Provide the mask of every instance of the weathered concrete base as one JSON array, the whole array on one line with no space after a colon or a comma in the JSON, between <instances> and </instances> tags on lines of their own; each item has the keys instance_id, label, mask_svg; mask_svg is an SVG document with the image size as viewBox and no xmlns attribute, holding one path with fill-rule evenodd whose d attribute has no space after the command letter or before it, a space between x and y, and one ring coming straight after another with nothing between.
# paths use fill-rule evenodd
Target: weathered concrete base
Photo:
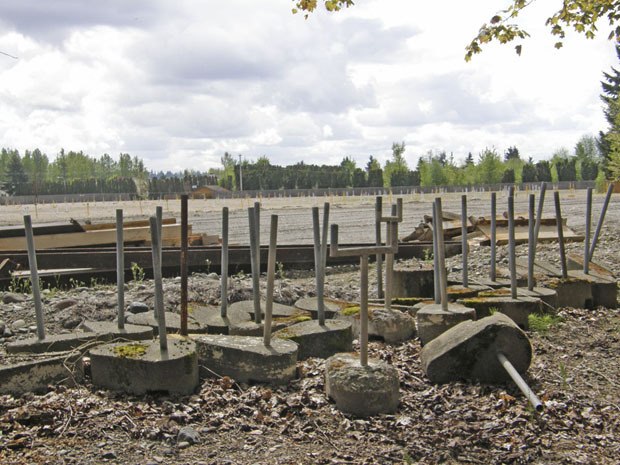
<instances>
[{"instance_id":1,"label":"weathered concrete base","mask_svg":"<svg viewBox=\"0 0 620 465\"><path fill-rule=\"evenodd\" d=\"M487 383L503 382L510 378L497 359L497 352L503 353L513 365L518 372L525 373L530 365L532 354L532 349L529 340L523 331L517 327L511 319L499 312L491 316L475 321L467 321L445 332L425 346L421 352L421 364L428 378L435 383L442 383L465 379L472 379Z\"/></svg>"},{"instance_id":2,"label":"weathered concrete base","mask_svg":"<svg viewBox=\"0 0 620 465\"><path fill-rule=\"evenodd\" d=\"M523 288L517 288L517 297L523 297L537 298L542 301L544 310L554 310L558 308L558 295L556 291L550 288L534 287L531 291L527 287ZM480 292L479 297L511 297L511 288L500 288L489 291Z\"/></svg>"},{"instance_id":3,"label":"weathered concrete base","mask_svg":"<svg viewBox=\"0 0 620 465\"><path fill-rule=\"evenodd\" d=\"M140 395L152 392L165 392L171 394L187 395L192 393L199 384L199 374L195 343L188 339L169 338L167 352L161 353L159 340L148 342L118 343L103 345L90 350L91 364L91 372L93 384L107 389Z\"/></svg>"},{"instance_id":4,"label":"weathered concrete base","mask_svg":"<svg viewBox=\"0 0 620 465\"><path fill-rule=\"evenodd\" d=\"M572 271L568 274L572 277L586 281L590 283L592 296L592 307L596 307L600 306L608 308L618 308L618 284L616 280L594 274L585 274L582 272L576 271Z\"/></svg>"},{"instance_id":5,"label":"weathered concrete base","mask_svg":"<svg viewBox=\"0 0 620 465\"><path fill-rule=\"evenodd\" d=\"M219 307L198 305L194 304L191 308L190 316L201 326L207 328L207 334L229 334L229 327L245 322L249 322L251 318L250 314L242 310L233 308L232 310L228 308L226 317L221 317L221 310Z\"/></svg>"},{"instance_id":6,"label":"weathered concrete base","mask_svg":"<svg viewBox=\"0 0 620 465\"><path fill-rule=\"evenodd\" d=\"M311 315L312 319L318 319L318 298L314 297L306 297L299 300L295 302L294 307L300 310L307 312ZM334 301L330 299L324 299L325 318L330 319L334 318L335 314L340 311L344 307L341 303Z\"/></svg>"},{"instance_id":7,"label":"weathered concrete base","mask_svg":"<svg viewBox=\"0 0 620 465\"><path fill-rule=\"evenodd\" d=\"M159 327L157 319L154 316L153 312L149 312L147 313L131 314L127 316L127 322L134 325L148 326L152 328L155 335L158 335ZM179 314L172 312L165 312L166 327L166 331L170 333L176 333L180 332L181 326L181 319ZM193 319L188 316L187 327L189 333L207 333L207 327L203 326Z\"/></svg>"},{"instance_id":8,"label":"weathered concrete base","mask_svg":"<svg viewBox=\"0 0 620 465\"><path fill-rule=\"evenodd\" d=\"M35 337L14 341L6 344L6 349L7 353L39 353L64 351L76 349L87 343L92 343L98 341L102 343L110 341L114 339L121 338L128 340L150 340L154 337L152 329L141 326L131 325L125 325L125 330L119 330L117 323L111 322L100 322L84 321L81 326L82 331L67 334L49 335L43 341Z\"/></svg>"},{"instance_id":9,"label":"weathered concrete base","mask_svg":"<svg viewBox=\"0 0 620 465\"><path fill-rule=\"evenodd\" d=\"M310 315L294 307L289 306L274 302L273 301L272 310L272 318L280 318L290 317L302 314L305 314L309 316ZM254 319L254 306L253 301L249 300L245 301L241 301L233 303L228 306L228 310L235 312L245 312L250 314L251 319ZM260 304L261 312L261 318L264 319L266 301L261 300Z\"/></svg>"},{"instance_id":10,"label":"weathered concrete base","mask_svg":"<svg viewBox=\"0 0 620 465\"><path fill-rule=\"evenodd\" d=\"M392 299L391 309L400 311L406 313L415 318L418 309L424 305L434 303L433 298L423 297L400 297ZM376 306L385 306L385 299L370 299L369 304Z\"/></svg>"},{"instance_id":11,"label":"weathered concrete base","mask_svg":"<svg viewBox=\"0 0 620 465\"><path fill-rule=\"evenodd\" d=\"M352 342L353 336L351 323L343 320L329 320L325 321L325 325L321 326L316 320L312 320L299 323L278 331L274 335L274 337L290 340L298 344L298 359L302 360L310 357L327 358L339 352L348 352L352 351Z\"/></svg>"},{"instance_id":12,"label":"weathered concrete base","mask_svg":"<svg viewBox=\"0 0 620 465\"><path fill-rule=\"evenodd\" d=\"M462 299L457 302L476 310L477 319L485 318L495 312L501 312L509 317L520 327L527 330L529 326L528 318L531 313L540 313L543 311L542 300L535 298L522 296L515 299L508 297L480 297L468 299Z\"/></svg>"},{"instance_id":13,"label":"weathered concrete base","mask_svg":"<svg viewBox=\"0 0 620 465\"><path fill-rule=\"evenodd\" d=\"M509 279L502 278L498 278L494 281L487 279L476 279L476 284L482 286L494 289L502 288L511 286L511 283ZM527 286L527 281L526 284Z\"/></svg>"},{"instance_id":14,"label":"weathered concrete base","mask_svg":"<svg viewBox=\"0 0 620 465\"><path fill-rule=\"evenodd\" d=\"M382 307L369 307L368 312L368 334L369 336L383 339L386 343L398 343L410 339L415 336L415 320L407 313L402 312L398 310L387 310ZM337 319L343 320L351 322L354 338L360 333L360 310L359 306L347 308L337 315Z\"/></svg>"},{"instance_id":15,"label":"weathered concrete base","mask_svg":"<svg viewBox=\"0 0 620 465\"><path fill-rule=\"evenodd\" d=\"M557 292L558 300L558 308L564 307L583 308L592 308L593 304L592 287L591 283L587 280L576 277L571 277L565 278L553 278L547 282L547 286Z\"/></svg>"},{"instance_id":16,"label":"weathered concrete base","mask_svg":"<svg viewBox=\"0 0 620 465\"><path fill-rule=\"evenodd\" d=\"M360 366L359 355L354 353L342 353L330 357L325 363L325 387L327 396L333 399L338 409L345 413L361 417L366 417L386 413L392 413L397 410L399 402L399 382L397 369L384 362L374 359L369 359L366 367Z\"/></svg>"},{"instance_id":17,"label":"weathered concrete base","mask_svg":"<svg viewBox=\"0 0 620 465\"><path fill-rule=\"evenodd\" d=\"M417 313L416 316L418 336L423 346L444 332L456 325L464 321L476 319L476 312L472 309L456 303L449 303L447 311L442 309L442 304L432 304L423 306Z\"/></svg>"},{"instance_id":18,"label":"weathered concrete base","mask_svg":"<svg viewBox=\"0 0 620 465\"><path fill-rule=\"evenodd\" d=\"M228 328L228 334L232 336L254 336L259 337L264 334L264 321L258 324L253 321L243 321L245 322L233 323ZM283 329L296 323L294 322L279 322L273 319L271 329L272 333Z\"/></svg>"},{"instance_id":19,"label":"weathered concrete base","mask_svg":"<svg viewBox=\"0 0 620 465\"><path fill-rule=\"evenodd\" d=\"M462 298L468 298L477 296L481 292L490 290L491 288L485 286L477 285L470 285L465 287L461 284L456 285L452 285L447 287L448 300L455 301Z\"/></svg>"},{"instance_id":20,"label":"weathered concrete base","mask_svg":"<svg viewBox=\"0 0 620 465\"><path fill-rule=\"evenodd\" d=\"M296 377L296 365L298 350L297 344L293 341L276 338L271 339L271 347L265 347L262 338L256 337L213 335L202 335L193 337L196 344L201 377L206 377L215 375L228 376L239 382L257 382L275 384L285 384Z\"/></svg>"},{"instance_id":21,"label":"weathered concrete base","mask_svg":"<svg viewBox=\"0 0 620 465\"><path fill-rule=\"evenodd\" d=\"M61 354L57 353L35 360L0 367L0 394L8 394L16 396L20 396L28 392L40 393L46 391L49 385L67 384L72 385L82 380L81 354L77 352L66 352Z\"/></svg>"},{"instance_id":22,"label":"weathered concrete base","mask_svg":"<svg viewBox=\"0 0 620 465\"><path fill-rule=\"evenodd\" d=\"M393 276L392 295L399 297L433 297L434 289L434 272L432 268L427 269L414 270L398 269L394 269Z\"/></svg>"}]
</instances>

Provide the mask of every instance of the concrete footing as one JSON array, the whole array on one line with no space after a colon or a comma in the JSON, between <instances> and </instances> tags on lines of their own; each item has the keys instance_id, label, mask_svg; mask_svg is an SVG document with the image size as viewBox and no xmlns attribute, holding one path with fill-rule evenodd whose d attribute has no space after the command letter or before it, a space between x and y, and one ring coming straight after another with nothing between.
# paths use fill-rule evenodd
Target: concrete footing
<instances>
[{"instance_id":1,"label":"concrete footing","mask_svg":"<svg viewBox=\"0 0 620 465\"><path fill-rule=\"evenodd\" d=\"M433 297L434 289L434 272L432 268L427 269L412 270L398 269L393 269L392 295L399 297Z\"/></svg>"},{"instance_id":2,"label":"concrete footing","mask_svg":"<svg viewBox=\"0 0 620 465\"><path fill-rule=\"evenodd\" d=\"M337 408L343 412L360 417L366 417L384 413L392 413L397 410L399 402L399 385L398 372L394 367L376 359L369 359L367 367L362 367L359 362L359 355L352 353L345 353L332 356L325 363L325 387L327 396L333 399Z\"/></svg>"},{"instance_id":3,"label":"concrete footing","mask_svg":"<svg viewBox=\"0 0 620 465\"><path fill-rule=\"evenodd\" d=\"M318 319L318 299L315 297L306 297L295 302L294 307L298 309L309 313L313 319ZM343 304L329 299L324 299L324 303L325 319L331 319L343 308Z\"/></svg>"},{"instance_id":4,"label":"concrete footing","mask_svg":"<svg viewBox=\"0 0 620 465\"><path fill-rule=\"evenodd\" d=\"M425 345L444 332L456 325L464 321L477 319L475 310L456 303L449 303L447 311L442 309L442 304L431 304L423 306L416 314L418 336L422 344Z\"/></svg>"},{"instance_id":5,"label":"concrete footing","mask_svg":"<svg viewBox=\"0 0 620 465\"><path fill-rule=\"evenodd\" d=\"M264 334L264 322L258 324L253 321L243 321L245 322L233 323L228 328L228 334L236 336L252 336L259 337ZM276 321L275 318L272 322L271 328L272 332L278 331L296 323L297 322L288 322Z\"/></svg>"},{"instance_id":6,"label":"concrete footing","mask_svg":"<svg viewBox=\"0 0 620 465\"><path fill-rule=\"evenodd\" d=\"M448 300L455 301L459 299L466 298L475 297L481 292L490 290L491 288L485 286L477 285L470 285L466 287L460 284L456 285L452 285L448 286L446 290L448 295Z\"/></svg>"},{"instance_id":7,"label":"concrete footing","mask_svg":"<svg viewBox=\"0 0 620 465\"><path fill-rule=\"evenodd\" d=\"M387 343L398 343L410 339L415 336L415 320L407 313L395 309L388 310L382 307L375 307L373 306L368 308L368 335L371 337L381 338ZM359 306L352 306L345 309L335 317L338 319L351 322L354 338L360 333L360 310Z\"/></svg>"},{"instance_id":8,"label":"concrete footing","mask_svg":"<svg viewBox=\"0 0 620 465\"><path fill-rule=\"evenodd\" d=\"M214 335L194 336L201 377L215 376L228 376L239 382L256 382L274 384L285 384L296 377L296 365L298 350L297 344L293 341L277 338L273 338L269 347L265 346L262 338L254 337Z\"/></svg>"},{"instance_id":9,"label":"concrete footing","mask_svg":"<svg viewBox=\"0 0 620 465\"><path fill-rule=\"evenodd\" d=\"M532 354L532 349L529 340L523 331L516 326L512 320L499 312L491 316L475 321L467 321L445 332L425 346L422 350L420 356L422 366L427 376L432 382L441 383L465 379L473 379L488 383L502 382L511 379L498 360L496 355L499 351L504 354L518 372L525 373L530 365Z\"/></svg>"},{"instance_id":10,"label":"concrete footing","mask_svg":"<svg viewBox=\"0 0 620 465\"><path fill-rule=\"evenodd\" d=\"M558 307L589 308L593 307L592 285L588 280L577 277L573 277L569 276L568 278L553 278L547 282L547 286L557 292L558 300Z\"/></svg>"},{"instance_id":11,"label":"concrete footing","mask_svg":"<svg viewBox=\"0 0 620 465\"><path fill-rule=\"evenodd\" d=\"M594 274L586 274L576 271L572 271L568 274L575 278L583 280L589 283L591 287L592 301L591 303L592 307L596 307L600 306L608 308L618 308L618 285L616 280L606 277Z\"/></svg>"},{"instance_id":12,"label":"concrete footing","mask_svg":"<svg viewBox=\"0 0 620 465\"><path fill-rule=\"evenodd\" d=\"M529 325L528 318L531 313L540 313L543 311L542 300L535 298L522 296L515 299L508 297L479 297L459 300L458 303L466 306L475 309L477 318L478 319L484 318L496 312L503 313L514 321L517 325L523 329L528 329Z\"/></svg>"},{"instance_id":13,"label":"concrete footing","mask_svg":"<svg viewBox=\"0 0 620 465\"><path fill-rule=\"evenodd\" d=\"M125 330L119 330L117 323L109 322L97 322L87 321L81 324L82 331L68 334L48 335L45 339L41 340L36 337L14 341L6 344L6 349L7 353L40 353L65 351L77 349L85 344L98 342L103 343L119 338L130 340L151 340L153 336L152 328L133 325L125 325Z\"/></svg>"},{"instance_id":14,"label":"concrete footing","mask_svg":"<svg viewBox=\"0 0 620 465\"><path fill-rule=\"evenodd\" d=\"M272 318L284 318L304 314L304 312L294 307L273 302L272 311ZM235 312L245 312L249 314L252 320L254 317L254 306L253 301L249 300L245 301L241 301L233 303L228 306L228 311ZM263 299L260 303L261 313L261 318L264 319L266 302ZM306 313L306 315L310 315Z\"/></svg>"},{"instance_id":15,"label":"concrete footing","mask_svg":"<svg viewBox=\"0 0 620 465\"><path fill-rule=\"evenodd\" d=\"M66 352L62 354L55 353L39 359L0 367L0 395L5 394L20 396L28 392L45 392L50 385L71 384L81 381L82 376L81 357L80 352ZM72 366L76 368L71 370Z\"/></svg>"},{"instance_id":16,"label":"concrete footing","mask_svg":"<svg viewBox=\"0 0 620 465\"><path fill-rule=\"evenodd\" d=\"M199 374L195 343L188 339L178 339L170 338L168 342L168 351L161 353L159 341L108 344L97 347L90 351L92 380L94 385L115 391L120 391L139 395L151 392L163 392L171 394L187 395L193 393L199 382Z\"/></svg>"},{"instance_id":17,"label":"concrete footing","mask_svg":"<svg viewBox=\"0 0 620 465\"><path fill-rule=\"evenodd\" d=\"M191 315L191 317L203 327L206 327L207 334L229 334L229 327L251 321L250 314L240 309L227 309L227 317L221 317L221 308L212 306L193 305Z\"/></svg>"},{"instance_id":18,"label":"concrete footing","mask_svg":"<svg viewBox=\"0 0 620 465\"><path fill-rule=\"evenodd\" d=\"M159 326L157 320L151 311L147 313L131 314L127 316L127 322L134 325L148 326L152 328L155 335L158 335ZM171 312L165 312L166 330L169 333L176 333L180 332L181 326L181 320L179 314ZM207 333L207 327L203 326L193 319L188 317L187 326L189 333Z\"/></svg>"},{"instance_id":19,"label":"concrete footing","mask_svg":"<svg viewBox=\"0 0 620 465\"><path fill-rule=\"evenodd\" d=\"M524 288L517 288L517 297L524 297L537 298L541 300L543 304L543 310L554 310L558 308L558 295L556 290L549 288L535 287L531 290ZM510 288L500 288L489 291L484 291L479 293L479 297L511 297L511 292Z\"/></svg>"},{"instance_id":20,"label":"concrete footing","mask_svg":"<svg viewBox=\"0 0 620 465\"><path fill-rule=\"evenodd\" d=\"M479 279L476 280L476 285L478 285L493 289L497 289L511 286L511 283L509 279L501 278L497 278L496 280L484 279L481 280ZM527 282L524 283L527 285Z\"/></svg>"},{"instance_id":21,"label":"concrete footing","mask_svg":"<svg viewBox=\"0 0 620 465\"><path fill-rule=\"evenodd\" d=\"M298 359L302 360L310 357L327 358L339 352L348 352L352 351L352 342L353 336L351 323L343 320L332 320L325 321L325 325L321 325L315 320L302 322L278 331L274 334L274 338L280 338L290 340L298 344Z\"/></svg>"}]
</instances>

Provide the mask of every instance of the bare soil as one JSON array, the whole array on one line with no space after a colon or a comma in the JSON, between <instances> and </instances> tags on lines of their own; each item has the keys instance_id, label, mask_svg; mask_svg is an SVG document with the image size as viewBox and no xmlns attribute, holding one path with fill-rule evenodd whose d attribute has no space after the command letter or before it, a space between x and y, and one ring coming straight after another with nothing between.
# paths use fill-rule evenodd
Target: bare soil
<instances>
[{"instance_id":1,"label":"bare soil","mask_svg":"<svg viewBox=\"0 0 620 465\"><path fill-rule=\"evenodd\" d=\"M194 395L187 397L146 396L136 397L99 390L88 382L76 387L50 386L45 394L28 394L21 397L0 396L0 464L97 464L101 463L170 464L444 464L616 464L620 455L620 311L602 308L592 310L564 308L557 311L558 321L546 331L528 331L535 354L526 379L545 404L543 413L535 413L514 385L482 385L470 382L430 385L419 364L420 343L418 339L391 346L375 340L370 345L371 355L391 363L399 370L401 401L397 414L358 419L342 414L324 394L324 361L315 358L298 364L299 378L287 386L241 385L225 377L205 380ZM374 198L263 199L263 244L267 237L267 214L280 214L280 243L311 242L311 207L332 201L332 219L348 242L374 241ZM81 288L47 294L44 304L50 333L63 331L63 319L77 315L83 318L112 319L115 313L115 287L101 286L94 289ZM247 244L247 209L254 199L221 201L190 201L190 220L195 230L218 234L222 205L231 207L231 240ZM70 216L113 222L115 208L122 207L127 217L141 217L155 211L155 203L138 205L75 205L38 206L38 222L55 221ZM619 275L620 208L613 198L595 259ZM276 300L286 304L315 292L313 275L285 270L276 283ZM355 268L330 269L325 287L328 296L353 300L359 298L359 276ZM218 277L200 274L190 277L190 300L219 304ZM562 192L564 214L571 228L584 233L584 192ZM405 221L400 230L405 236L430 210L431 196L405 198ZM29 327L34 321L32 303L0 304L0 317L7 326L22 318ZM125 300L152 303L152 282L130 282ZM471 250L471 270L473 277L488 274L488 247ZM252 286L248 275L232 278L230 301L248 298ZM488 215L488 193L469 193L468 200L471 215ZM34 206L1 208L3 224L20 224L23 213L34 214ZM165 280L166 307L178 310L179 281ZM537 251L540 259L557 263L557 244L540 244ZM460 196L444 196L444 210L460 212ZM195 445L178 435L182 428L190 428L201 437ZM517 194L517 211L527 211L527 194ZM167 214L178 217L178 201L163 206ZM448 261L453 276L458 276L459 256ZM597 220L603 197L596 195L593 218ZM58 302L72 299L79 303L62 311ZM1 343L0 364L10 361ZM569 244L570 251L581 252L583 243ZM500 264L506 259L505 247L498 250ZM544 211L553 214L550 193ZM505 204L505 196L499 195L498 208ZM517 253L526 254L527 246L520 246Z\"/></svg>"}]
</instances>

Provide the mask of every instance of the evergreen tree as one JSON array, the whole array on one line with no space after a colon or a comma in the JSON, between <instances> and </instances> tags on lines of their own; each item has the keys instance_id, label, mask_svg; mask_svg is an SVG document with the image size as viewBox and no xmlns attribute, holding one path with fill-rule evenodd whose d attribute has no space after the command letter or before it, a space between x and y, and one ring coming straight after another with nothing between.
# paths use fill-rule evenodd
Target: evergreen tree
<instances>
[{"instance_id":1,"label":"evergreen tree","mask_svg":"<svg viewBox=\"0 0 620 465\"><path fill-rule=\"evenodd\" d=\"M551 167L549 161L543 160L536 163L535 165L537 176L537 181L542 182L551 182L552 180Z\"/></svg>"}]
</instances>

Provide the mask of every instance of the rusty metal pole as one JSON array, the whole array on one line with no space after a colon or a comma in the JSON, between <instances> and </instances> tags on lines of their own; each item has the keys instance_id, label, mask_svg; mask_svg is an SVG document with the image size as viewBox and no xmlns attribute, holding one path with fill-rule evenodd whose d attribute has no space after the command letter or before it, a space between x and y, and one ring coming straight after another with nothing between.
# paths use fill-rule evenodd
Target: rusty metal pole
<instances>
[{"instance_id":1,"label":"rusty metal pole","mask_svg":"<svg viewBox=\"0 0 620 465\"><path fill-rule=\"evenodd\" d=\"M511 299L517 299L517 284L516 267L515 244L515 235L514 212L514 193L511 191L508 197L508 229L509 251L509 265L510 271L511 293Z\"/></svg>"},{"instance_id":2,"label":"rusty metal pole","mask_svg":"<svg viewBox=\"0 0 620 465\"><path fill-rule=\"evenodd\" d=\"M377 196L375 206L375 236L376 240L375 245L379 248L382 244L381 235L382 237L382 224L381 219L383 214L382 211L382 204L383 200L382 196ZM382 270L383 266L383 254L376 254L377 280L377 297L380 299L384 297L383 282L383 274Z\"/></svg>"},{"instance_id":3,"label":"rusty metal pole","mask_svg":"<svg viewBox=\"0 0 620 465\"><path fill-rule=\"evenodd\" d=\"M250 241L250 253L252 277L253 297L254 319L256 324L261 324L260 292L260 272L257 249L259 249L257 242L257 230L255 209L251 206L248 210Z\"/></svg>"},{"instance_id":4,"label":"rusty metal pole","mask_svg":"<svg viewBox=\"0 0 620 465\"><path fill-rule=\"evenodd\" d=\"M123 221L123 209L116 209L116 254L117 276L117 297L118 313L117 311L118 326L119 330L123 330L125 326L125 320L124 309L125 305L124 300L124 254Z\"/></svg>"},{"instance_id":5,"label":"rusty metal pole","mask_svg":"<svg viewBox=\"0 0 620 465\"><path fill-rule=\"evenodd\" d=\"M462 239L461 237L462 253L462 284L466 289L468 286L468 244L467 237L468 233L467 222L468 222L467 215L467 195L461 195L461 212L462 224L461 231Z\"/></svg>"},{"instance_id":6,"label":"rusty metal pole","mask_svg":"<svg viewBox=\"0 0 620 465\"><path fill-rule=\"evenodd\" d=\"M180 334L183 336L188 336L188 262L187 264L188 256L188 195L185 194L181 196L181 238L180 261L181 289L181 303L180 326Z\"/></svg>"},{"instance_id":7,"label":"rusty metal pole","mask_svg":"<svg viewBox=\"0 0 620 465\"><path fill-rule=\"evenodd\" d=\"M534 215L535 207L535 195L530 193L529 198L528 223L528 290L533 290L534 286L534 271L536 243L535 234L535 224L534 226L535 219Z\"/></svg>"},{"instance_id":8,"label":"rusty metal pole","mask_svg":"<svg viewBox=\"0 0 620 465\"><path fill-rule=\"evenodd\" d=\"M590 187L587 188L586 205L586 216L584 248L584 252L583 271L585 274L589 274L589 266L590 258L589 254L590 244L591 227L592 205L592 197L593 189Z\"/></svg>"},{"instance_id":9,"label":"rusty metal pole","mask_svg":"<svg viewBox=\"0 0 620 465\"><path fill-rule=\"evenodd\" d=\"M563 228L560 200L559 192L554 190L554 198L556 218L559 246L562 278L566 279L568 276L566 259L564 243Z\"/></svg>"},{"instance_id":10,"label":"rusty metal pole","mask_svg":"<svg viewBox=\"0 0 620 465\"><path fill-rule=\"evenodd\" d=\"M445 247L443 233L443 221L442 202L440 197L435 198L436 208L436 212L438 224L437 223L438 253L439 257L438 258L439 267L440 285L441 305L443 311L448 311L447 272L445 262Z\"/></svg>"},{"instance_id":11,"label":"rusty metal pole","mask_svg":"<svg viewBox=\"0 0 620 465\"><path fill-rule=\"evenodd\" d=\"M228 248L229 232L229 212L228 207L223 207L222 212L222 228L221 261L221 304L220 313L222 318L227 318L227 302L228 280L229 256Z\"/></svg>"},{"instance_id":12,"label":"rusty metal pole","mask_svg":"<svg viewBox=\"0 0 620 465\"><path fill-rule=\"evenodd\" d=\"M496 192L491 192L491 219L490 228L491 226L490 237L490 281L495 282L497 278L497 271L496 265L497 255L497 226L496 222L497 208L497 201Z\"/></svg>"},{"instance_id":13,"label":"rusty metal pole","mask_svg":"<svg viewBox=\"0 0 620 465\"><path fill-rule=\"evenodd\" d=\"M31 285L34 303L37 328L37 336L39 340L45 340L44 316L42 306L41 295L40 291L38 270L32 223L30 215L25 215L24 220L25 232L29 264Z\"/></svg>"},{"instance_id":14,"label":"rusty metal pole","mask_svg":"<svg viewBox=\"0 0 620 465\"><path fill-rule=\"evenodd\" d=\"M161 265L161 245L157 218L153 216L149 218L150 224L152 248L152 254L155 297L155 307L158 325L158 333L160 344L160 351L165 353L168 349L166 326L164 305L162 276Z\"/></svg>"},{"instance_id":15,"label":"rusty metal pole","mask_svg":"<svg viewBox=\"0 0 620 465\"><path fill-rule=\"evenodd\" d=\"M595 250L602 227L605 217L608 206L610 202L611 197L614 188L614 184L610 182L608 188L602 209L601 214L599 218L594 236L590 247L589 254L590 260L591 260Z\"/></svg>"},{"instance_id":16,"label":"rusty metal pole","mask_svg":"<svg viewBox=\"0 0 620 465\"><path fill-rule=\"evenodd\" d=\"M267 276L267 290L265 310L265 314L263 340L266 347L270 347L271 335L273 300L275 273L276 261L277 241L278 215L271 215L270 233L270 237L268 253Z\"/></svg>"}]
</instances>

